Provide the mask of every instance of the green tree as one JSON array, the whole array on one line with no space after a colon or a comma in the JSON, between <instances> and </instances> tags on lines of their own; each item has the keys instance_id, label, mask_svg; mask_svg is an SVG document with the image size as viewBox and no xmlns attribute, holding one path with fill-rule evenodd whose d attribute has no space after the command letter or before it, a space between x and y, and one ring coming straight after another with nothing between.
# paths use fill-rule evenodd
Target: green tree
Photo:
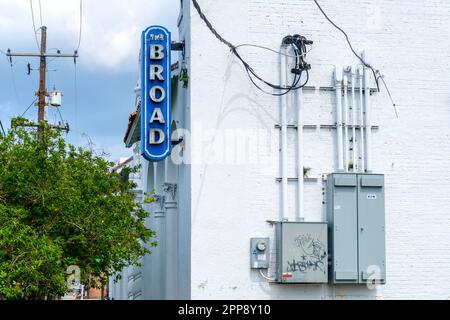
<instances>
[{"instance_id":1,"label":"green tree","mask_svg":"<svg viewBox=\"0 0 450 320\"><path fill-rule=\"evenodd\" d=\"M73 264L80 268L82 283L89 285L96 283L106 284L109 276L114 276L126 266L139 264L140 257L149 252L149 248L156 245L154 231L145 227L144 221L148 214L135 199L135 195L128 191L136 186L111 170L114 164L85 150L66 143L59 133L51 130L42 122L41 127L45 132L39 140L36 131L24 129L25 119L15 118L7 134L0 137L0 299L37 299L52 298L66 292L66 268ZM130 172L135 172L138 168L126 168Z\"/></svg>"}]
</instances>

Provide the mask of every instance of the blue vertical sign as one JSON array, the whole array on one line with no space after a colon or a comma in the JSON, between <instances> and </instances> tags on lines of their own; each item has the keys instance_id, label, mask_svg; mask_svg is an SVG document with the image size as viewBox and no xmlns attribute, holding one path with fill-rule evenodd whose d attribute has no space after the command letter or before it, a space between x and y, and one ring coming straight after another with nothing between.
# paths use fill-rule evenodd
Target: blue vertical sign
<instances>
[{"instance_id":1,"label":"blue vertical sign","mask_svg":"<svg viewBox=\"0 0 450 320\"><path fill-rule=\"evenodd\" d=\"M150 26L142 33L141 76L141 146L142 154L148 161L160 161L166 158L171 152L171 61L170 57L171 53L171 37L170 33L166 28L159 26Z\"/></svg>"}]
</instances>

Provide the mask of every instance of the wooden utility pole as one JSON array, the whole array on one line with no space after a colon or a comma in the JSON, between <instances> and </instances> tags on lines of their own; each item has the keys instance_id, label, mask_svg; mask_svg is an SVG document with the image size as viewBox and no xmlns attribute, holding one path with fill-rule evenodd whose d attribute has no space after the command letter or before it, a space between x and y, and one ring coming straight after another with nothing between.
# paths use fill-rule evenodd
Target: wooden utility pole
<instances>
[{"instance_id":1,"label":"wooden utility pole","mask_svg":"<svg viewBox=\"0 0 450 320\"><path fill-rule=\"evenodd\" d=\"M46 89L46 59L45 55L46 51L46 33L47 29L44 25L41 29L40 61L39 78L39 90L37 93L39 99L38 102L38 123L41 121L45 121L45 116L46 98L48 95Z\"/></svg>"},{"instance_id":2,"label":"wooden utility pole","mask_svg":"<svg viewBox=\"0 0 450 320\"><path fill-rule=\"evenodd\" d=\"M47 105L45 98L49 96L46 87L46 76L47 66L46 59L47 57L62 58L71 58L75 59L78 58L78 54L76 50L73 54L63 54L58 51L58 52L54 54L50 54L46 52L47 44L47 27L42 25L41 29L41 36L40 53L12 53L10 49L7 50L7 55L12 63L12 57L40 57L39 82L39 88L35 95L38 97L37 107L38 106L38 124L32 124L29 126L33 126L38 127L39 138L41 137L42 129L39 125L39 121L45 121L45 109ZM51 128L68 132L69 128L68 124L64 125L50 125Z\"/></svg>"}]
</instances>

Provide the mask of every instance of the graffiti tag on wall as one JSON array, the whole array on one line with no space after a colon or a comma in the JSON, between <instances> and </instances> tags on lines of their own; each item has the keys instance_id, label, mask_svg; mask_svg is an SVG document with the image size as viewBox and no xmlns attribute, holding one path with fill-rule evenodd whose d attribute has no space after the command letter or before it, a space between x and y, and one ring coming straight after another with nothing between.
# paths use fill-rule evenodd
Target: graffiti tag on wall
<instances>
[{"instance_id":1,"label":"graffiti tag on wall","mask_svg":"<svg viewBox=\"0 0 450 320\"><path fill-rule=\"evenodd\" d=\"M325 245L321 241L314 237L310 234L298 235L294 240L294 245L298 250L298 258L287 261L287 273L297 272L306 273L310 271L320 271L326 274L327 262L327 254Z\"/></svg>"}]
</instances>

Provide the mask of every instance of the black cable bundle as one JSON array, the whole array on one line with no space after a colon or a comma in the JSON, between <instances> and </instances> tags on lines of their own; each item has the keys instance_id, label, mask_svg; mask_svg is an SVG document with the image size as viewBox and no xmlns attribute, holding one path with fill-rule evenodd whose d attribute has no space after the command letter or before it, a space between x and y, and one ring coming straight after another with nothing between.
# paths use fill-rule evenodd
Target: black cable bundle
<instances>
[{"instance_id":1,"label":"black cable bundle","mask_svg":"<svg viewBox=\"0 0 450 320\"><path fill-rule=\"evenodd\" d=\"M305 86L309 79L309 75L308 70L310 67L304 60L307 52L306 45L310 45L313 43L304 37L297 35L285 37L283 41L289 37L289 43L285 43L285 45L292 45L294 50L296 63L293 73L295 74L292 84L290 85L273 84L265 80L255 72L253 68L245 61L237 51L238 46L236 46L223 38L215 29L203 13L197 1L195 0L191 0L200 17L205 23L208 28L217 39L229 47L231 51L242 63L247 73L250 80L255 86L257 88L263 92L275 96L281 96L286 94L292 90L296 90ZM285 91L280 93L271 93L261 88L260 84L257 84L257 81L273 89L283 91ZM306 71L306 79L304 83L300 85L299 84L303 71Z\"/></svg>"},{"instance_id":2,"label":"black cable bundle","mask_svg":"<svg viewBox=\"0 0 450 320\"><path fill-rule=\"evenodd\" d=\"M291 70L294 75L293 81L291 85L273 84L265 80L257 74L254 70L239 54L235 48L231 49L233 53L242 63L253 85L263 92L275 96L281 96L286 94L293 90L297 90L305 86L309 79L309 75L308 70L310 69L310 65L306 63L305 58L307 52L306 45L311 45L312 41L307 40L306 38L298 35L288 36L283 39L283 45L292 45L295 55L295 67ZM280 93L274 93L268 92L261 88L262 87L255 82L258 80L267 86L276 90L285 91ZM300 86L299 84L302 74L305 70L306 74L306 80Z\"/></svg>"}]
</instances>

